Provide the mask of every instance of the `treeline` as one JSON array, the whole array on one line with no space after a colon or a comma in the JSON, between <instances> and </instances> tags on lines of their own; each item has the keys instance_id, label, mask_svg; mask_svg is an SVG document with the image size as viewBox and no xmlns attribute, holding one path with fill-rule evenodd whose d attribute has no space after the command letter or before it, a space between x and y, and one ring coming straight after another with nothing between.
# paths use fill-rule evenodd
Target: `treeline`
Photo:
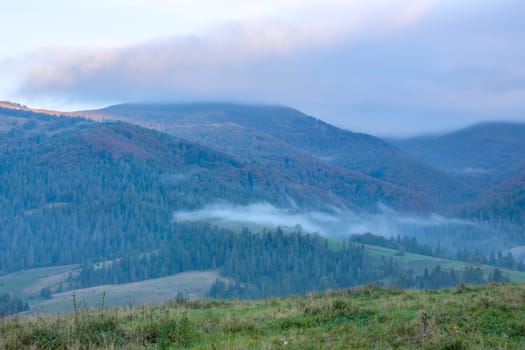
<instances>
[{"instance_id":1,"label":"treeline","mask_svg":"<svg viewBox=\"0 0 525 350\"><path fill-rule=\"evenodd\" d=\"M379 246L399 251L401 255L405 252L407 252L436 257L446 257L452 255L446 251L448 250L439 244L434 248L429 245L420 243L415 237L401 236L392 237L388 238L370 233L352 235L349 239L353 242ZM455 259L469 263L483 265L489 265L501 268L506 268L521 271L525 271L525 264L513 257L512 253L503 254L500 250L497 254L493 250L488 256L478 249L474 251L463 248L458 248Z\"/></svg>"},{"instance_id":2,"label":"treeline","mask_svg":"<svg viewBox=\"0 0 525 350\"><path fill-rule=\"evenodd\" d=\"M2 294L0 297L0 317L3 317L16 314L25 311L29 310L28 303L23 301L19 298L10 294Z\"/></svg>"},{"instance_id":3,"label":"treeline","mask_svg":"<svg viewBox=\"0 0 525 350\"><path fill-rule=\"evenodd\" d=\"M509 277L504 274L500 269L496 268L491 272L489 276L485 279L483 271L480 267L476 267L468 266L465 270L461 271L451 268L447 269L437 265L430 271L426 267L422 275L415 275L413 270L411 269L405 271L399 270L393 279L391 284L393 287L407 289L430 289L434 290L438 289L454 287L461 284L484 284L489 282L504 283L510 281Z\"/></svg>"},{"instance_id":4,"label":"treeline","mask_svg":"<svg viewBox=\"0 0 525 350\"><path fill-rule=\"evenodd\" d=\"M525 265L523 262L516 260L513 256L511 252L504 254L500 251L497 254L492 251L488 257L483 254L480 250L476 250L475 252L471 252L465 249L459 249L457 253L457 258L462 261L479 264L483 264L495 266L502 268L505 268L522 271L525 271Z\"/></svg>"},{"instance_id":5,"label":"treeline","mask_svg":"<svg viewBox=\"0 0 525 350\"><path fill-rule=\"evenodd\" d=\"M70 278L67 288L81 288L105 284L129 283L194 270L219 270L221 277L213 285L209 293L209 297L248 299L295 294L300 295L308 292L349 287L376 282L388 284L400 288L425 289L436 289L452 287L462 284L481 284L489 282L506 282L510 279L497 267L487 278L480 267L468 267L464 270L446 269L438 265L430 270L426 268L422 274L416 275L412 269L404 270L391 258L370 259L363 242L386 242L392 247L399 242L409 242L409 247L421 247L415 239L381 239L369 234L358 243L353 239L343 242L341 249L330 249L326 239L317 235L298 233L285 233L280 229L258 233L253 233L246 229L238 233L204 223L181 223L173 225L173 230L160 244L161 248L151 252L134 254L102 264L84 264L78 276Z\"/></svg>"},{"instance_id":6,"label":"treeline","mask_svg":"<svg viewBox=\"0 0 525 350\"><path fill-rule=\"evenodd\" d=\"M433 249L430 245L419 243L415 237L410 237L406 235L401 237L400 235L388 238L370 233L366 233L364 234L355 234L350 236L350 241L359 243L379 246L395 250L404 251L429 256L443 257L446 253L446 249L439 245Z\"/></svg>"},{"instance_id":7,"label":"treeline","mask_svg":"<svg viewBox=\"0 0 525 350\"><path fill-rule=\"evenodd\" d=\"M211 290L210 296L218 298L258 298L294 294L302 294L313 291L350 287L373 282L386 277L396 269L392 260L373 265L367 255L363 245L347 242L338 250L329 249L327 240L317 235L297 233L285 233L280 229L259 234L250 232L246 228L239 234L202 223L177 225L158 251L147 254L135 254L95 268L93 264L84 265L78 276L72 279L70 287L75 288L111 283L125 283L154 278L191 270L218 270L224 279L217 281Z\"/></svg>"}]
</instances>

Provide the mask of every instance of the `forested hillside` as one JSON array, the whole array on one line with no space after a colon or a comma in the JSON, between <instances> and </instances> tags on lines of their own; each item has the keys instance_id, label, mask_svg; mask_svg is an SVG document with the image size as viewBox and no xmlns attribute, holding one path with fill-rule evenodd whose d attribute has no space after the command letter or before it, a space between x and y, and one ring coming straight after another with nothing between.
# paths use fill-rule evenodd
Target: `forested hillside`
<instances>
[{"instance_id":1,"label":"forested hillside","mask_svg":"<svg viewBox=\"0 0 525 350\"><path fill-rule=\"evenodd\" d=\"M80 264L80 268L70 268L68 277L39 290L33 297L51 297L58 292L104 285L147 281L197 271L218 277L207 296L218 298L258 298L343 288L374 282L405 288L442 288L464 283L504 282L510 280L509 269L518 270L522 265L500 253L493 265L487 254L508 244L522 243L521 171L513 170L513 176L474 201L462 185L454 190L460 196L442 201L431 194L442 185L440 174L432 191L386 181L378 174L362 174L341 160L328 159L322 149L360 154L354 158L362 171L387 157L398 167L407 166L417 173L410 181L424 179L409 159L381 140L340 130L292 110L274 107L243 107L227 105L190 105L173 115L173 106L147 112L151 106L141 107L137 110L157 123L146 128L117 120L98 122L75 115L33 111L24 107L0 108L0 211L5 219L0 222L0 274L42 266ZM482 257L482 261L465 259L460 268L441 266L442 260L419 269L401 264L393 257L378 256L359 242L340 241L336 246L327 238L305 233L295 221L287 223L285 229L243 229L239 226L221 227L191 216L214 202L234 204L233 209L242 211L248 204L267 203L273 207L291 210L290 220L304 220L303 214L330 224L332 232L324 233L336 237L348 232L347 224L353 223L357 230L365 230L366 220L375 220L375 227L390 229L384 222L398 222L408 234L420 237L423 243L419 246L414 237L395 243L385 240L372 243L399 250L399 257L409 248L431 261L433 256L443 257L448 246L447 258L454 258L458 249L466 256ZM439 209L460 211L463 217L496 224L502 229L499 233L490 226L428 214ZM163 129L204 142L205 146L155 130ZM272 228L273 215L289 215L275 209L262 224ZM174 212L185 211L185 220L176 219ZM378 212L378 203L387 204L386 212ZM458 204L459 197L468 204ZM244 118L249 111L253 118Z\"/></svg>"},{"instance_id":2,"label":"forested hillside","mask_svg":"<svg viewBox=\"0 0 525 350\"><path fill-rule=\"evenodd\" d=\"M308 182L319 174L307 174L304 182L292 182L289 175L266 169L260 169L219 152L152 130L120 122L97 123L85 119L55 116L23 110L2 109L0 117L3 126L0 135L0 209L5 218L0 224L0 274L34 267L83 263L85 268L76 282L72 281L70 287L81 287L107 283L120 283L165 276L183 271L220 269L224 277L232 279L232 284L216 284L215 296L256 297L304 292L321 289L345 287L378 280L389 274L393 267L385 268L385 272L367 262L364 251L352 246L336 253L328 249L326 240L307 236L237 234L199 224L173 223L173 211L180 209L191 210L219 200L242 204L264 201L279 206L287 205L291 198L297 205L314 207L342 203L359 210L351 201L356 197L372 201L370 193L360 188L359 183L349 183L344 172L331 183L321 178L334 193L345 193L332 201L330 195ZM110 272L102 269L91 275L92 263L113 260ZM377 192L387 199L384 188L396 188L385 184ZM398 189L387 195L396 200L402 190ZM364 175L353 175L353 179L359 178L374 182ZM254 266L254 260L267 263L263 266ZM189 259L181 260L185 253Z\"/></svg>"},{"instance_id":3,"label":"forested hillside","mask_svg":"<svg viewBox=\"0 0 525 350\"><path fill-rule=\"evenodd\" d=\"M78 113L97 118L121 119L184 137L220 150L258 166L275 169L294 177L295 182L306 177L318 188L324 188L347 199L350 193L336 193L341 183L333 180L349 170L369 177L356 179L354 174L342 182L358 182L357 190L351 195L357 205L370 211L380 202L403 212L437 212L449 216L460 216L475 221L481 220L493 233L512 236L512 241L520 242L524 239L518 231L523 226L519 179L525 160L525 127L518 123L489 123L477 125L444 135L391 140L394 145L373 136L343 130L288 107L243 105L212 103L189 104L127 104L112 106L99 110ZM398 191L398 201L393 200L395 187L411 191L412 196ZM370 182L371 178L383 181L380 185ZM507 204L495 209L495 202ZM514 194L509 193L516 187Z\"/></svg>"},{"instance_id":4,"label":"forested hillside","mask_svg":"<svg viewBox=\"0 0 525 350\"><path fill-rule=\"evenodd\" d=\"M462 214L466 217L475 217L485 221L494 222L509 222L520 227L525 227L525 169L520 169L518 174L504 180L484 193L478 198L470 203L462 210Z\"/></svg>"},{"instance_id":5,"label":"forested hillside","mask_svg":"<svg viewBox=\"0 0 525 350\"><path fill-rule=\"evenodd\" d=\"M307 235L298 232L286 234L281 230L259 234L244 229L240 234L203 224L180 224L173 227L173 231L162 243L159 250L148 254L136 254L99 266L87 265L82 268L79 275L72 280L68 288L78 288L117 283L125 283L160 277L186 271L218 270L224 279L217 281L210 291L210 296L217 298L259 298L295 294L303 294L313 291L349 287L378 281L391 275L396 268L393 261L375 264L370 261L363 246L347 242L339 249L333 250L328 247L327 240L316 235Z\"/></svg>"},{"instance_id":6,"label":"forested hillside","mask_svg":"<svg viewBox=\"0 0 525 350\"><path fill-rule=\"evenodd\" d=\"M210 146L249 161L294 173L322 167L327 174L334 172L334 166L361 173L378 180L410 190L421 196L412 198L413 202L403 203L405 207L398 206L398 208L412 210L430 208L429 204L436 206L460 202L471 197L473 193L469 186L443 173L415 160L379 138L364 134L354 133L336 127L291 108L275 106L258 106L227 104L204 104L138 104L118 105L95 111L78 112L79 114L99 118L119 119L154 128ZM375 185L370 180L365 185L367 190Z\"/></svg>"},{"instance_id":7,"label":"forested hillside","mask_svg":"<svg viewBox=\"0 0 525 350\"><path fill-rule=\"evenodd\" d=\"M525 123L498 122L478 124L456 131L440 135L431 135L405 139L391 140L398 146L418 159L459 178L464 180L482 189L488 188L505 179L508 173L525 164Z\"/></svg>"},{"instance_id":8,"label":"forested hillside","mask_svg":"<svg viewBox=\"0 0 525 350\"><path fill-rule=\"evenodd\" d=\"M457 286L462 283L479 284L490 282L511 282L509 276L497 267L525 270L524 266L510 258L510 265L502 264L509 259L493 260L494 267L487 272L487 266L479 267L483 263L490 264L489 260L481 254L481 261L469 260L464 266L444 267L437 263L423 269L403 268L394 257L372 257L365 244L344 240L336 247L330 247L327 238L299 232L285 233L280 229L256 234L246 229L238 233L203 224L186 223L174 225L172 234L166 237L160 249L154 252L131 255L101 264L84 264L77 276L69 278L63 288L74 289L103 285L134 282L171 275L187 271L217 270L221 276L211 288L208 295L213 298L255 299L294 294L301 295L314 291L345 288L371 283L376 283L402 288L437 289ZM405 240L399 242L399 257L404 257L405 243L412 242L412 246L407 245L408 250L419 246L416 239ZM426 252L429 260L432 253Z\"/></svg>"},{"instance_id":9,"label":"forested hillside","mask_svg":"<svg viewBox=\"0 0 525 350\"><path fill-rule=\"evenodd\" d=\"M219 199L243 203L260 200L276 203L287 201L289 196L300 192L282 192L282 185L260 176L252 175L254 171L244 164L215 151L150 130L122 123L95 123L80 119L60 118L24 111L1 110L4 131L0 133L0 210L4 218L0 224L0 271L4 272L51 264L64 264L89 260L117 257L124 253L156 249L159 243L169 230L173 210L180 208L195 208Z\"/></svg>"}]
</instances>

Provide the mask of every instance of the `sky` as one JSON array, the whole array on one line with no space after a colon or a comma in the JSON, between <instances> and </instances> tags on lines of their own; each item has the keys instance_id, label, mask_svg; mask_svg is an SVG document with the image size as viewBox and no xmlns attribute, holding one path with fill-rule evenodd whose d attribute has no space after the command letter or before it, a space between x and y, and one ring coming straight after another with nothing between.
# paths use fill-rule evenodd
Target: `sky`
<instances>
[{"instance_id":1,"label":"sky","mask_svg":"<svg viewBox=\"0 0 525 350\"><path fill-rule=\"evenodd\" d=\"M93 108L124 102L178 102L217 101L287 105L341 127L382 136L402 136L445 131L486 120L525 120L525 24L525 0L221 0L18 0L2 2L0 16L0 100L10 100L36 107L66 110Z\"/></svg>"}]
</instances>

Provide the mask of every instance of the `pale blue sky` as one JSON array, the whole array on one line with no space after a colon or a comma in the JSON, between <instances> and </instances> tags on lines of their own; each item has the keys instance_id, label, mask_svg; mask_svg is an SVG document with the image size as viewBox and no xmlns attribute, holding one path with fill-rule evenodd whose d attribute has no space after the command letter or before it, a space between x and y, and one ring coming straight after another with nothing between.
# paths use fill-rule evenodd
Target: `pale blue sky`
<instances>
[{"instance_id":1,"label":"pale blue sky","mask_svg":"<svg viewBox=\"0 0 525 350\"><path fill-rule=\"evenodd\" d=\"M69 110L129 101L195 101L202 100L273 103L287 104L340 126L381 135L396 135L445 130L484 120L525 120L525 26L523 22L525 2L521 0L272 0L268 1L234 0L98 0L19 0L5 2L0 13L0 99L10 99L34 106Z\"/></svg>"}]
</instances>

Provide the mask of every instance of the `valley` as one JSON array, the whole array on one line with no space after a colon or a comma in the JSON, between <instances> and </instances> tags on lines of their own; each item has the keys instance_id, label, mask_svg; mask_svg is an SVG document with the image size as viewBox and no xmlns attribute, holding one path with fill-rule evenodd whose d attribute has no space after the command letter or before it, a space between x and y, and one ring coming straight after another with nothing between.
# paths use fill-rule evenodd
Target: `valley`
<instances>
[{"instance_id":1,"label":"valley","mask_svg":"<svg viewBox=\"0 0 525 350\"><path fill-rule=\"evenodd\" d=\"M106 1L20 0L1 3L0 30L5 38L0 46L0 350L183 349L421 349L426 350L525 349L525 88L524 1L339 0L187 1L117 0Z\"/></svg>"},{"instance_id":2,"label":"valley","mask_svg":"<svg viewBox=\"0 0 525 350\"><path fill-rule=\"evenodd\" d=\"M0 205L7 218L0 226L0 294L16 295L29 303L30 313L68 312L76 302L90 308L99 304L103 294L105 306L116 307L164 302L182 296L189 298L263 298L356 286L376 282L408 288L443 288L467 281L482 283L494 280L512 282L525 281L513 256L507 265L490 266L481 262L457 260L460 249L485 255L504 254L524 243L519 169L500 171L503 181L485 190L463 177L410 151L407 145L416 141L393 142L401 148L373 136L342 130L288 107L217 104L118 105L97 111L63 113L6 104L1 105ZM431 247L446 247L444 255L432 256L367 244L362 246L347 241L349 236L369 232L387 237L406 234Z\"/></svg>"}]
</instances>

